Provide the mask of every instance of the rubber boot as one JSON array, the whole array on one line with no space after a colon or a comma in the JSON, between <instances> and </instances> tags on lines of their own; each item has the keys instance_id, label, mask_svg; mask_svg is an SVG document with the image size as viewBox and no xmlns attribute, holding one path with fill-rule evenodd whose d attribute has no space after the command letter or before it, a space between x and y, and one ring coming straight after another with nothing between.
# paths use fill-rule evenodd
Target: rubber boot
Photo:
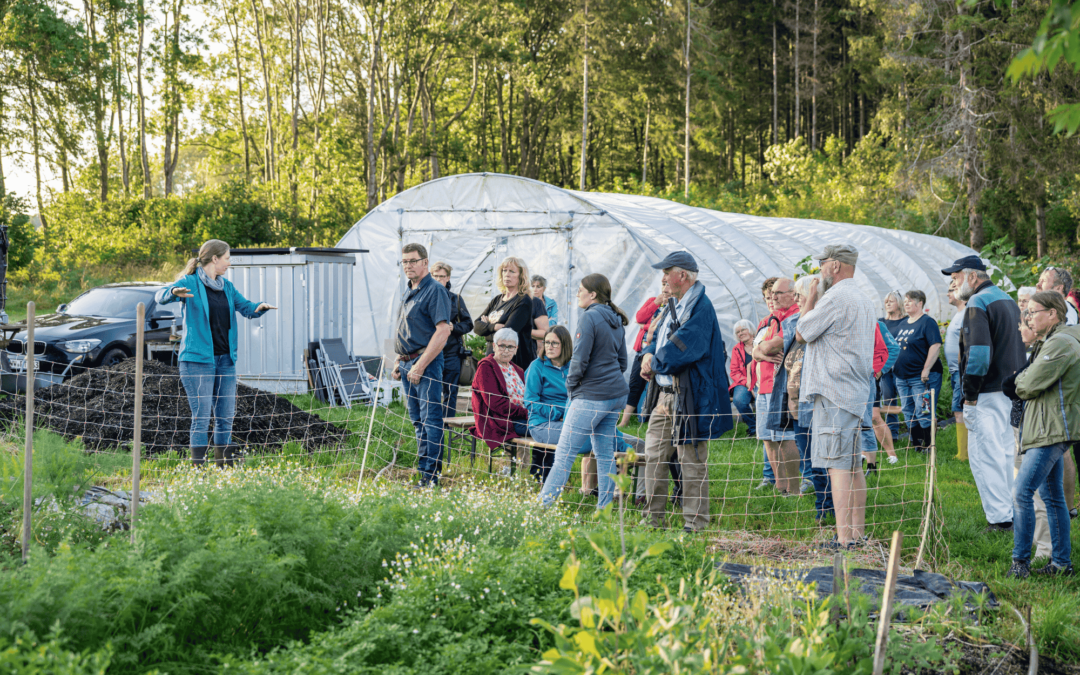
<instances>
[{"instance_id":1,"label":"rubber boot","mask_svg":"<svg viewBox=\"0 0 1080 675\"><path fill-rule=\"evenodd\" d=\"M190 447L190 454L191 462L194 467L200 468L205 465L206 460L207 448L205 445L200 447Z\"/></svg>"},{"instance_id":2,"label":"rubber boot","mask_svg":"<svg viewBox=\"0 0 1080 675\"><path fill-rule=\"evenodd\" d=\"M226 446L215 445L213 446L214 452L214 463L218 468L225 466L225 456L224 452Z\"/></svg>"},{"instance_id":3,"label":"rubber boot","mask_svg":"<svg viewBox=\"0 0 1080 675\"><path fill-rule=\"evenodd\" d=\"M223 450L225 465L230 467L239 465L243 461L239 451L239 446L231 444L223 447Z\"/></svg>"},{"instance_id":4,"label":"rubber boot","mask_svg":"<svg viewBox=\"0 0 1080 675\"><path fill-rule=\"evenodd\" d=\"M955 459L962 461L968 461L968 431L964 423L958 423L956 426L956 435L958 452Z\"/></svg>"}]
</instances>

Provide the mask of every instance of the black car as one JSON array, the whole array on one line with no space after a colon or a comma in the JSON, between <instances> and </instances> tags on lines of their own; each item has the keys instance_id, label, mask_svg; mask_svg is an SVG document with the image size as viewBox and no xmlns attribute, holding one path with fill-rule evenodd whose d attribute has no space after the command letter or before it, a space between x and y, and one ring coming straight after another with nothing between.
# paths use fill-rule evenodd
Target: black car
<instances>
[{"instance_id":1,"label":"black car","mask_svg":"<svg viewBox=\"0 0 1080 675\"><path fill-rule=\"evenodd\" d=\"M180 302L160 306L154 299L155 293L166 284L158 282L131 282L110 284L86 291L68 304L59 305L56 313L38 317L35 322L34 350L35 356L36 386L46 386L63 381L87 368L113 365L135 354L137 325L136 316L138 303L145 303L147 320L144 336L146 342L168 343L170 335L180 326ZM24 389L26 366L26 330L15 334L0 354L0 370L3 376L3 389L10 392Z\"/></svg>"}]
</instances>

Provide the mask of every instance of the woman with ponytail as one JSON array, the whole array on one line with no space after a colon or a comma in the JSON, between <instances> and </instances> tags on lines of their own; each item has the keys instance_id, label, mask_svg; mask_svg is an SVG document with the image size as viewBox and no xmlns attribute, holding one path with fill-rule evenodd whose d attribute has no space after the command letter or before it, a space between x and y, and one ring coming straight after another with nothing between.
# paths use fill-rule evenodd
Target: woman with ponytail
<instances>
[{"instance_id":1,"label":"woman with ponytail","mask_svg":"<svg viewBox=\"0 0 1080 675\"><path fill-rule=\"evenodd\" d=\"M618 442L615 426L630 390L623 374L628 364L625 333L629 320L624 312L611 302L611 288L608 279L600 274L591 274L582 279L577 294L578 306L583 309L574 339L573 352L565 381L571 402L565 415L551 470L546 479L540 495L541 504L549 505L558 497L567 481L576 456L591 449L596 459L599 482L598 508L602 508L612 501L614 494L614 482L609 475L616 473L614 453Z\"/></svg>"},{"instance_id":2,"label":"woman with ponytail","mask_svg":"<svg viewBox=\"0 0 1080 675\"><path fill-rule=\"evenodd\" d=\"M204 465L210 438L208 434L211 411L215 419L213 437L215 463L233 465L237 455L235 446L231 445L231 432L236 403L237 324L233 319L236 312L249 319L257 318L275 307L265 303L256 304L245 299L223 275L230 266L230 249L228 244L219 240L208 240L200 248L197 257L190 260L175 282L158 292L156 300L161 304L179 301L184 303L184 332L179 354L180 378L187 394L192 415L190 434L190 454L193 465Z\"/></svg>"}]
</instances>

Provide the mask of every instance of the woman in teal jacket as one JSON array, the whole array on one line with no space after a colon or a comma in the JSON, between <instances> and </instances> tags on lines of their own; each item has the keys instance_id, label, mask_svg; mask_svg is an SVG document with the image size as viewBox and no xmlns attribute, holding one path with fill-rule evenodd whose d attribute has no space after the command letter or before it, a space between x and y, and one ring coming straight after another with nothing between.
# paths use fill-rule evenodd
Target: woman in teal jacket
<instances>
[{"instance_id":1,"label":"woman in teal jacket","mask_svg":"<svg viewBox=\"0 0 1080 675\"><path fill-rule=\"evenodd\" d=\"M208 240L201 246L197 257L190 260L176 282L158 292L156 299L161 305L180 300L184 305L184 333L179 354L180 374L192 414L190 434L190 454L192 463L198 466L205 463L209 441L208 429L212 411L215 421L213 436L215 462L232 465L236 457L235 446L231 445L231 432L236 403L237 326L233 318L236 312L249 319L258 318L273 307L266 303L256 304L245 299L223 275L230 265L229 244L219 240Z\"/></svg>"}]
</instances>

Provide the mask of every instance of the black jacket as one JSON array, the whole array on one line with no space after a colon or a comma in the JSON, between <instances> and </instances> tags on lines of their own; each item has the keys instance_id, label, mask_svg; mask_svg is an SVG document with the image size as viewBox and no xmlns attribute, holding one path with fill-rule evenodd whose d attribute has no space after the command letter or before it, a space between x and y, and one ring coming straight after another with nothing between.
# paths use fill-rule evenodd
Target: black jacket
<instances>
[{"instance_id":1,"label":"black jacket","mask_svg":"<svg viewBox=\"0 0 1080 675\"><path fill-rule=\"evenodd\" d=\"M468 309L461 300L459 295L450 291L450 282L446 287L450 298L452 331L446 342L443 352L444 360L453 357L460 358L464 353L463 337L472 331L474 324Z\"/></svg>"}]
</instances>

